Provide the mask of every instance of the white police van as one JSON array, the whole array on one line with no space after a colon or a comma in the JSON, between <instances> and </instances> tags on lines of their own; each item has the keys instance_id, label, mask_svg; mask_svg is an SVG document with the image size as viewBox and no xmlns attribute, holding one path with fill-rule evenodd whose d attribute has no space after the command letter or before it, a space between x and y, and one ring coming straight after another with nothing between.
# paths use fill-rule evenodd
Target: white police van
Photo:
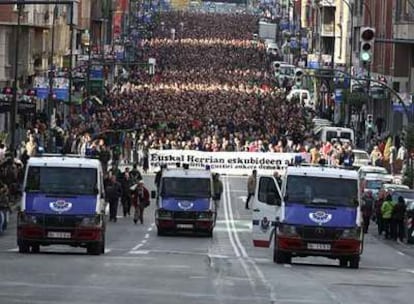
<instances>
[{"instance_id":1,"label":"white police van","mask_svg":"<svg viewBox=\"0 0 414 304\"><path fill-rule=\"evenodd\" d=\"M362 221L359 202L360 198L358 175L357 171L321 166L298 166L287 168L280 188L273 176L258 176L255 197L253 205L253 242L256 247L269 247L274 239L274 251L273 258L275 263L291 263L292 257L321 256L333 259L339 259L341 267L358 268L363 245Z\"/></svg>"},{"instance_id":2,"label":"white police van","mask_svg":"<svg viewBox=\"0 0 414 304\"><path fill-rule=\"evenodd\" d=\"M186 231L207 233L210 238L213 234L213 230L216 222L216 205L213 199L213 183L212 172L209 170L191 169L185 168L164 169L161 176L160 186L157 194L154 190L151 193L152 198L157 198L157 205L155 213L155 222L157 227L158 235L163 235L169 232Z\"/></svg>"},{"instance_id":3,"label":"white police van","mask_svg":"<svg viewBox=\"0 0 414 304\"><path fill-rule=\"evenodd\" d=\"M102 168L99 160L87 158L77 155L45 154L39 157L31 157L28 161L25 174L21 205L18 213L17 228L17 243L20 253L38 252L41 246L47 246L56 244L87 248L89 254L98 255L105 252L105 199Z\"/></svg>"}]
</instances>

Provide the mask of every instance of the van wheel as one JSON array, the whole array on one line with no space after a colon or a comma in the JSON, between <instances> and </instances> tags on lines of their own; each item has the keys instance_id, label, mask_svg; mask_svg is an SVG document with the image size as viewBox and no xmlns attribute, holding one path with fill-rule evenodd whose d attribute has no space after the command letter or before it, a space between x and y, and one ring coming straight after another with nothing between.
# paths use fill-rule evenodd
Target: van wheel
<instances>
[{"instance_id":1,"label":"van wheel","mask_svg":"<svg viewBox=\"0 0 414 304\"><path fill-rule=\"evenodd\" d=\"M90 255L100 255L102 250L102 242L97 243L91 244L87 246L87 253Z\"/></svg>"},{"instance_id":2,"label":"van wheel","mask_svg":"<svg viewBox=\"0 0 414 304\"><path fill-rule=\"evenodd\" d=\"M275 244L273 254L273 259L274 263L281 264L282 264L286 263L287 259L287 256L282 252L278 250L277 249L277 244ZM291 261L291 258L290 259Z\"/></svg>"},{"instance_id":3,"label":"van wheel","mask_svg":"<svg viewBox=\"0 0 414 304\"><path fill-rule=\"evenodd\" d=\"M360 258L359 256L355 256L349 259L349 267L353 269L358 269L359 267Z\"/></svg>"},{"instance_id":4,"label":"van wheel","mask_svg":"<svg viewBox=\"0 0 414 304\"><path fill-rule=\"evenodd\" d=\"M34 253L39 253L40 251L40 245L38 244L35 244L31 245L31 252Z\"/></svg>"},{"instance_id":5,"label":"van wheel","mask_svg":"<svg viewBox=\"0 0 414 304\"><path fill-rule=\"evenodd\" d=\"M157 228L157 236L165 236L165 231L160 228Z\"/></svg>"},{"instance_id":6,"label":"van wheel","mask_svg":"<svg viewBox=\"0 0 414 304\"><path fill-rule=\"evenodd\" d=\"M340 258L339 261L339 266L342 268L346 268L348 265L348 259L344 258Z\"/></svg>"},{"instance_id":7,"label":"van wheel","mask_svg":"<svg viewBox=\"0 0 414 304\"><path fill-rule=\"evenodd\" d=\"M212 236L213 238L213 229L212 229L207 232L207 236L211 238Z\"/></svg>"},{"instance_id":8,"label":"van wheel","mask_svg":"<svg viewBox=\"0 0 414 304\"><path fill-rule=\"evenodd\" d=\"M101 254L104 254L105 252L106 243L105 238L105 232L101 232L103 233L101 245Z\"/></svg>"},{"instance_id":9,"label":"van wheel","mask_svg":"<svg viewBox=\"0 0 414 304\"><path fill-rule=\"evenodd\" d=\"M18 244L19 253L29 253L30 251L30 247L26 242L20 241Z\"/></svg>"}]
</instances>

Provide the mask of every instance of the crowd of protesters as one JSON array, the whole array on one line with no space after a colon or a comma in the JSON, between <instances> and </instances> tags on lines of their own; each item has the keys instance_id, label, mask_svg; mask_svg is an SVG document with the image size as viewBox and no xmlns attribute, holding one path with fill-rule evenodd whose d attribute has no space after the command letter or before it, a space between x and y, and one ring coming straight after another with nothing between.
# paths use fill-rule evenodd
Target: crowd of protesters
<instances>
[{"instance_id":1,"label":"crowd of protesters","mask_svg":"<svg viewBox=\"0 0 414 304\"><path fill-rule=\"evenodd\" d=\"M264 45L252 43L253 33L257 31L258 17L251 15L239 14L225 15L192 13L186 12L170 12L161 14L161 24L156 29L153 39L146 42L145 60L155 57L156 63L155 74L151 76L140 68L130 72L129 81L107 95L103 106L91 103L83 105L83 120L73 121L72 133L78 135L77 142L82 145L85 133L89 133L91 137L109 130L133 130L134 137L141 147L172 149L193 149L211 151L280 151L286 134L296 144L303 142L306 126L306 118L300 105L296 103L288 103L280 90L272 88L270 74L266 67ZM130 141L124 135L122 141L123 146L130 146ZM175 37L171 37L170 28L176 28Z\"/></svg>"}]
</instances>

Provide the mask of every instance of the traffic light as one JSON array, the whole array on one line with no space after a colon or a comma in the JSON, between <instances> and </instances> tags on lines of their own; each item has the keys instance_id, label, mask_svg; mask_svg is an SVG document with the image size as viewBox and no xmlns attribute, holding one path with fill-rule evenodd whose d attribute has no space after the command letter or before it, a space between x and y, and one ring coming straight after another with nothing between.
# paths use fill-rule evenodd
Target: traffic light
<instances>
[{"instance_id":1,"label":"traffic light","mask_svg":"<svg viewBox=\"0 0 414 304\"><path fill-rule=\"evenodd\" d=\"M360 60L361 60L363 64L371 63L373 60L374 49L375 37L375 29L371 27L363 27L361 28L360 41Z\"/></svg>"},{"instance_id":2,"label":"traffic light","mask_svg":"<svg viewBox=\"0 0 414 304\"><path fill-rule=\"evenodd\" d=\"M298 88L302 87L302 80L304 73L302 69L298 68L295 71L295 86Z\"/></svg>"}]
</instances>

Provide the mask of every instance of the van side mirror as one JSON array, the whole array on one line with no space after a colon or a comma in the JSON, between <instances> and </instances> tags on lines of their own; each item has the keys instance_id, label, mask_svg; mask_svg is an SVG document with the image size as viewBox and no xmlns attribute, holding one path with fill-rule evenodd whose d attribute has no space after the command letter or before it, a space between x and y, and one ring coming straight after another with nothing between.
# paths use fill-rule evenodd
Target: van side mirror
<instances>
[{"instance_id":1,"label":"van side mirror","mask_svg":"<svg viewBox=\"0 0 414 304\"><path fill-rule=\"evenodd\" d=\"M151 193L151 198L154 199L156 198L156 194L157 194L155 190L152 190Z\"/></svg>"}]
</instances>

